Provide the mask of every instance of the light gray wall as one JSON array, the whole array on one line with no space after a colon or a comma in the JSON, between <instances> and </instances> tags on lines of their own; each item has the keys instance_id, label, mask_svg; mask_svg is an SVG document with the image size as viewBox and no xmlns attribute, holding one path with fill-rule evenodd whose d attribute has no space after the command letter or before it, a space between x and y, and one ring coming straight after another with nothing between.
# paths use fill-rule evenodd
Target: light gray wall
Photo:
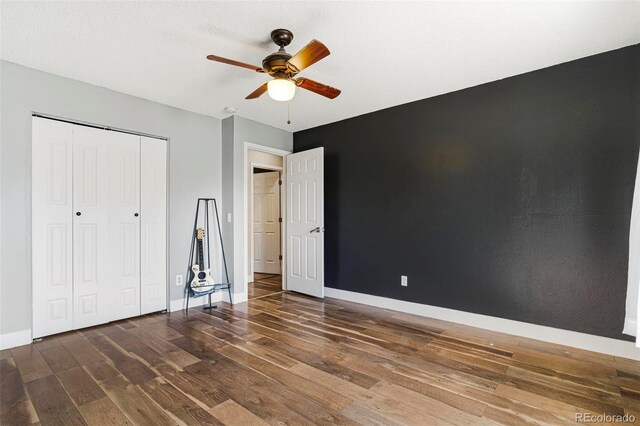
<instances>
[{"instance_id":1,"label":"light gray wall","mask_svg":"<svg viewBox=\"0 0 640 426\"><path fill-rule=\"evenodd\" d=\"M186 272L192 224L196 198L200 196L221 197L222 174L221 169L221 120L189 112L88 84L28 68L0 60L0 162L0 192L2 199L0 218L1 239L0 250L0 335L31 329L31 247L30 243L31 117L32 111L93 123L156 135L169 138L168 148L169 156L169 287L171 300L181 300L183 289L174 285L175 275Z\"/></svg>"},{"instance_id":2,"label":"light gray wall","mask_svg":"<svg viewBox=\"0 0 640 426\"><path fill-rule=\"evenodd\" d=\"M246 198L244 178L245 174L244 151L245 142L256 144L287 151L293 151L293 133L262 124L239 116L233 116L233 155L231 159L224 158L223 161L231 161L233 165L233 204L234 216L233 233L234 255L233 269L234 295L246 293L246 272L244 266L244 255L247 251L245 244L246 225L244 223L244 213Z\"/></svg>"},{"instance_id":3,"label":"light gray wall","mask_svg":"<svg viewBox=\"0 0 640 426\"><path fill-rule=\"evenodd\" d=\"M233 269L234 261L233 220L230 224L227 220L227 214L233 215L233 159L234 141L233 137L234 133L234 116L222 120L222 206L222 231L228 270L230 282L234 282L234 273Z\"/></svg>"}]
</instances>

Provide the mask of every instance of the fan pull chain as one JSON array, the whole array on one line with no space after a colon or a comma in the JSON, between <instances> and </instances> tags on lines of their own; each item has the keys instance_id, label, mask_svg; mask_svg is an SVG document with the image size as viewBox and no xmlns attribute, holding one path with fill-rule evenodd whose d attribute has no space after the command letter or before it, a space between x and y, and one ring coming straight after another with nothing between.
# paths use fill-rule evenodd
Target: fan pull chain
<instances>
[{"instance_id":1,"label":"fan pull chain","mask_svg":"<svg viewBox=\"0 0 640 426\"><path fill-rule=\"evenodd\" d=\"M289 125L291 124L290 115L290 102L288 102L287 105L288 109L287 118L287 124Z\"/></svg>"}]
</instances>

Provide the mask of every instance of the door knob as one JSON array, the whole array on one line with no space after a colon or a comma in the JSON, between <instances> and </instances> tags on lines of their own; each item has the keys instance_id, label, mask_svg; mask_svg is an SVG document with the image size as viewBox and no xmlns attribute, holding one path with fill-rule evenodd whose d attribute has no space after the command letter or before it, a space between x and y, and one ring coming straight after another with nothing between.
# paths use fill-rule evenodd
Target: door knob
<instances>
[{"instance_id":1,"label":"door knob","mask_svg":"<svg viewBox=\"0 0 640 426\"><path fill-rule=\"evenodd\" d=\"M317 227L313 229L309 232L311 233L318 232L318 233L322 231L321 230L320 227Z\"/></svg>"},{"instance_id":2,"label":"door knob","mask_svg":"<svg viewBox=\"0 0 640 426\"><path fill-rule=\"evenodd\" d=\"M79 216L81 215L81 212L77 211L79 212L76 212L76 215Z\"/></svg>"},{"instance_id":3,"label":"door knob","mask_svg":"<svg viewBox=\"0 0 640 426\"><path fill-rule=\"evenodd\" d=\"M137 213L135 213L134 216L137 217L140 215Z\"/></svg>"}]
</instances>

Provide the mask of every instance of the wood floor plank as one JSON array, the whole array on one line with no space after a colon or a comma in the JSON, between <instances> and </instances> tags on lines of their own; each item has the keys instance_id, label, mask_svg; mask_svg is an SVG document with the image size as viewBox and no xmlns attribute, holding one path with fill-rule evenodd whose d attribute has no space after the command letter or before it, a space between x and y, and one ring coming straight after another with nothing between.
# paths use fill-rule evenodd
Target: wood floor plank
<instances>
[{"instance_id":1,"label":"wood floor plank","mask_svg":"<svg viewBox=\"0 0 640 426\"><path fill-rule=\"evenodd\" d=\"M361 373L341 365L335 362L328 357L315 353L305 351L295 347L289 346L281 342L265 337L257 340L254 343L282 353L291 358L307 364L368 389L379 381L375 378Z\"/></svg>"},{"instance_id":2,"label":"wood floor plank","mask_svg":"<svg viewBox=\"0 0 640 426\"><path fill-rule=\"evenodd\" d=\"M246 341L241 346L242 350L250 353L262 359L280 366L284 368L289 368L297 364L297 361L287 356L275 351L272 351L263 346L256 344L251 341Z\"/></svg>"},{"instance_id":3,"label":"wood floor plank","mask_svg":"<svg viewBox=\"0 0 640 426\"><path fill-rule=\"evenodd\" d=\"M97 336L88 339L105 357L109 358L120 372L130 381L135 384L141 384L158 376L150 369L137 359L123 352L113 343L104 336Z\"/></svg>"},{"instance_id":4,"label":"wood floor plank","mask_svg":"<svg viewBox=\"0 0 640 426\"><path fill-rule=\"evenodd\" d=\"M271 363L233 346L228 345L216 351L222 354L233 360L259 372L266 376L275 380L300 395L323 406L327 407L335 411L339 411L343 409L353 401L345 397L325 386L320 386L279 366Z\"/></svg>"},{"instance_id":5,"label":"wood floor plank","mask_svg":"<svg viewBox=\"0 0 640 426\"><path fill-rule=\"evenodd\" d=\"M200 360L169 341L159 338L146 330L142 330L140 326L135 332L135 336L143 341L148 346L159 354L161 355L163 361L167 362L176 366L182 368L197 362Z\"/></svg>"},{"instance_id":6,"label":"wood floor plank","mask_svg":"<svg viewBox=\"0 0 640 426\"><path fill-rule=\"evenodd\" d=\"M508 386L501 383L495 390L496 395L503 396L513 401L518 401L531 406L537 407L547 412L552 416L557 418L557 423L573 422L577 413L583 413L587 410L583 408L579 408L569 404L546 397L548 396L539 395Z\"/></svg>"},{"instance_id":7,"label":"wood floor plank","mask_svg":"<svg viewBox=\"0 0 640 426\"><path fill-rule=\"evenodd\" d=\"M147 395L167 412L171 413L187 425L213 425L218 426L223 424L207 411L170 384L160 378L143 383L141 387Z\"/></svg>"},{"instance_id":8,"label":"wood floor plank","mask_svg":"<svg viewBox=\"0 0 640 426\"><path fill-rule=\"evenodd\" d=\"M391 398L379 394L372 390L363 388L333 375L317 369L305 364L299 364L290 369L296 373L318 384L325 385L349 398L361 403L368 408L381 417L388 417L405 424L450 424L449 422L436 418L432 416L424 410L416 410L400 398ZM367 417L374 417L373 413Z\"/></svg>"},{"instance_id":9,"label":"wood floor plank","mask_svg":"<svg viewBox=\"0 0 640 426\"><path fill-rule=\"evenodd\" d=\"M103 398L106 396L102 390L81 365L55 374L67 393L78 407Z\"/></svg>"},{"instance_id":10,"label":"wood floor plank","mask_svg":"<svg viewBox=\"0 0 640 426\"><path fill-rule=\"evenodd\" d=\"M220 377L220 372L214 368L206 361L201 362L188 366L186 369L204 381L213 385L221 384L234 401L268 423L274 424L297 425L311 425L315 424L305 418L274 399L270 396L246 386L243 382L234 379L227 376Z\"/></svg>"},{"instance_id":11,"label":"wood floor plank","mask_svg":"<svg viewBox=\"0 0 640 426\"><path fill-rule=\"evenodd\" d=\"M106 358L87 340L81 334L76 334L64 342L63 345L78 363L83 366L98 364L106 362Z\"/></svg>"},{"instance_id":12,"label":"wood floor plank","mask_svg":"<svg viewBox=\"0 0 640 426\"><path fill-rule=\"evenodd\" d=\"M544 396L550 396L554 399L598 413L620 415L624 414L624 409L618 405L600 400L597 395L592 395L596 398L582 394L575 388L565 386L558 383L550 383L546 382L542 379L529 376L523 378L521 373L516 376L508 375L504 383L522 390ZM562 388L557 387L562 385Z\"/></svg>"},{"instance_id":13,"label":"wood floor plank","mask_svg":"<svg viewBox=\"0 0 640 426\"><path fill-rule=\"evenodd\" d=\"M215 358L213 354L218 347L222 346L222 344L215 341L209 342L195 341L188 337L182 337L171 341L171 342L186 352L199 359L200 360L205 360Z\"/></svg>"},{"instance_id":14,"label":"wood floor plank","mask_svg":"<svg viewBox=\"0 0 640 426\"><path fill-rule=\"evenodd\" d=\"M521 338L518 347L529 350L533 353L550 354L573 360L590 362L598 364L614 366L615 360L613 355L604 354L555 344L547 342Z\"/></svg>"},{"instance_id":15,"label":"wood floor plank","mask_svg":"<svg viewBox=\"0 0 640 426\"><path fill-rule=\"evenodd\" d=\"M86 423L78 411L58 380L55 375L49 375L26 383L28 393L38 415L40 422L44 425L85 425Z\"/></svg>"},{"instance_id":16,"label":"wood floor plank","mask_svg":"<svg viewBox=\"0 0 640 426\"><path fill-rule=\"evenodd\" d=\"M211 383L207 383L197 376L186 371L176 369L168 365L163 365L156 367L158 372L161 373L162 377L183 393L203 406L209 409L214 407L230 398L220 384Z\"/></svg>"},{"instance_id":17,"label":"wood floor plank","mask_svg":"<svg viewBox=\"0 0 640 426\"><path fill-rule=\"evenodd\" d=\"M355 358L345 359L345 364L350 366L356 370L377 377L381 380L390 384L407 389L452 407L465 410L467 412L480 417L487 407L485 403L469 396L459 387L452 387L450 381L446 382L442 385L439 385L437 380L426 380L426 376L421 376L422 380L417 379L419 372L415 370L414 374L406 374L407 369L402 370L399 366L393 366L391 365L383 366Z\"/></svg>"},{"instance_id":18,"label":"wood floor plank","mask_svg":"<svg viewBox=\"0 0 640 426\"><path fill-rule=\"evenodd\" d=\"M108 397L104 397L79 407L78 409L86 422L90 426L105 426L109 425L118 426L133 425L129 420Z\"/></svg>"},{"instance_id":19,"label":"wood floor plank","mask_svg":"<svg viewBox=\"0 0 640 426\"><path fill-rule=\"evenodd\" d=\"M215 367L218 371L219 377L226 377L242 383L248 388L260 395L272 397L276 397L279 402L298 414L306 418L315 424L352 424L351 420L343 416L336 410L317 401L324 397L321 389L315 394L312 388L303 391L303 386L291 387L282 384L278 379L293 384L296 380L291 380L283 375L278 375L277 367L270 367L268 363L252 356L236 348L226 346L216 351L220 354L223 350L229 355L241 361L248 362L251 358L254 362L250 367L227 356L222 356L215 360ZM275 377L267 372L273 373Z\"/></svg>"},{"instance_id":20,"label":"wood floor plank","mask_svg":"<svg viewBox=\"0 0 640 426\"><path fill-rule=\"evenodd\" d=\"M179 332L163 324L156 322L152 324L143 324L142 328L154 334L163 339L170 340L178 338L183 336Z\"/></svg>"},{"instance_id":21,"label":"wood floor plank","mask_svg":"<svg viewBox=\"0 0 640 426\"><path fill-rule=\"evenodd\" d=\"M639 361L621 357L614 357L614 365L616 368L625 370L640 375L640 363Z\"/></svg>"},{"instance_id":22,"label":"wood floor plank","mask_svg":"<svg viewBox=\"0 0 640 426\"><path fill-rule=\"evenodd\" d=\"M63 372L72 368L80 366L79 364L68 351L64 346L56 345L39 351L54 374L57 373Z\"/></svg>"},{"instance_id":23,"label":"wood floor plank","mask_svg":"<svg viewBox=\"0 0 640 426\"><path fill-rule=\"evenodd\" d=\"M38 422L38 417L31 401L27 394L22 378L18 370L12 357L0 359L0 424L13 425L26 425Z\"/></svg>"},{"instance_id":24,"label":"wood floor plank","mask_svg":"<svg viewBox=\"0 0 640 426\"><path fill-rule=\"evenodd\" d=\"M380 410L360 402L353 402L342 411L344 415L359 423L359 424L377 426L403 426L406 424L385 414Z\"/></svg>"},{"instance_id":25,"label":"wood floor plank","mask_svg":"<svg viewBox=\"0 0 640 426\"><path fill-rule=\"evenodd\" d=\"M162 355L147 345L145 341L137 336L136 329L123 329L114 327L114 328L106 332L105 335L109 340L115 344L116 348L131 355L139 360L144 364L151 367L158 365L165 362ZM145 380L149 380L152 378L148 378Z\"/></svg>"},{"instance_id":26,"label":"wood floor plank","mask_svg":"<svg viewBox=\"0 0 640 426\"><path fill-rule=\"evenodd\" d=\"M244 426L248 425L261 426L265 426L268 424L248 410L238 404L230 399L214 407L210 412L214 416L224 424L228 426Z\"/></svg>"},{"instance_id":27,"label":"wood floor plank","mask_svg":"<svg viewBox=\"0 0 640 426\"><path fill-rule=\"evenodd\" d=\"M487 423L480 416L472 414L432 398L397 385L387 383L383 381L375 385L371 390L375 394L383 397L401 399L409 408L410 412L414 413L424 413L440 422L447 422L454 417L459 424L471 425Z\"/></svg>"},{"instance_id":28,"label":"wood floor plank","mask_svg":"<svg viewBox=\"0 0 640 426\"><path fill-rule=\"evenodd\" d=\"M90 375L120 410L134 423L140 425L147 425L151 426L169 424L175 424L174 420L164 412L164 410L133 384L126 379L120 372L107 363L93 364L85 367Z\"/></svg>"},{"instance_id":29,"label":"wood floor plank","mask_svg":"<svg viewBox=\"0 0 640 426\"><path fill-rule=\"evenodd\" d=\"M25 383L53 374L51 370L35 345L26 345L11 349L12 356L19 371Z\"/></svg>"}]
</instances>

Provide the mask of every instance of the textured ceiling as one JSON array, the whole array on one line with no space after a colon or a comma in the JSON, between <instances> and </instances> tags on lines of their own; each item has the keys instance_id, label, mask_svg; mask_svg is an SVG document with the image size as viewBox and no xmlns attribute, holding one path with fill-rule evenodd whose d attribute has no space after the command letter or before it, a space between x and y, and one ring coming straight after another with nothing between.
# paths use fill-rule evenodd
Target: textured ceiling
<instances>
[{"instance_id":1,"label":"textured ceiling","mask_svg":"<svg viewBox=\"0 0 640 426\"><path fill-rule=\"evenodd\" d=\"M292 131L315 126L503 78L640 42L640 2L597 1L593 2L451 2L34 2L1 2L1 59L203 114L224 118L224 106L234 106L241 116ZM243 98L268 79L265 75L205 60L206 54L215 54L258 65L263 57L277 49L269 40L270 30L280 27L291 29L295 37L287 51L294 53L314 37L325 43L333 54L300 74L343 90L335 101L299 89L291 105L292 125L286 125L287 106L265 96L249 102Z\"/></svg>"}]
</instances>

